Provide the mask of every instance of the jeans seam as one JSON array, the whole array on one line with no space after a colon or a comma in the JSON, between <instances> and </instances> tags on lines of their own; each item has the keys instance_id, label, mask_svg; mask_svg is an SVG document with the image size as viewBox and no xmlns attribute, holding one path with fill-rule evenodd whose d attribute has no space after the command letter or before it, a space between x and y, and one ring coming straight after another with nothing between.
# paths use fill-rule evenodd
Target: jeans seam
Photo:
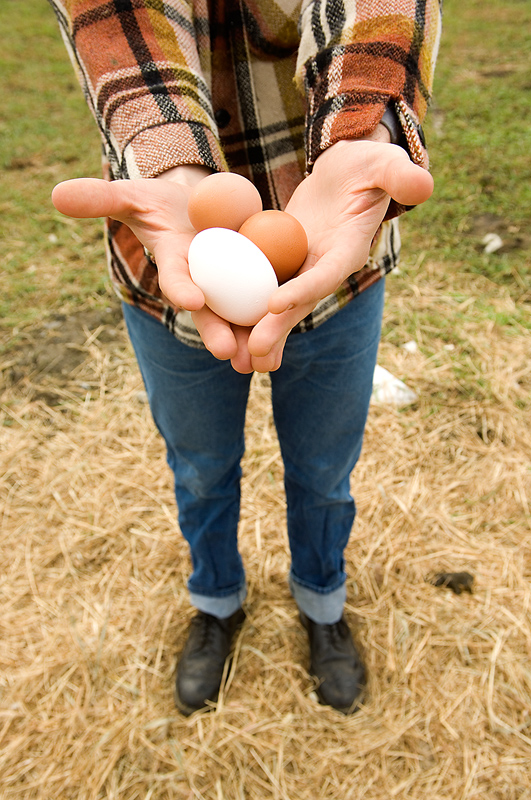
<instances>
[{"instance_id":1,"label":"jeans seam","mask_svg":"<svg viewBox=\"0 0 531 800\"><path fill-rule=\"evenodd\" d=\"M317 587L302 580L294 575L293 571L291 571L289 576L292 581L299 586L321 596L325 596L331 594L344 586L346 581L346 576L343 576L341 581L331 587Z\"/></svg>"}]
</instances>

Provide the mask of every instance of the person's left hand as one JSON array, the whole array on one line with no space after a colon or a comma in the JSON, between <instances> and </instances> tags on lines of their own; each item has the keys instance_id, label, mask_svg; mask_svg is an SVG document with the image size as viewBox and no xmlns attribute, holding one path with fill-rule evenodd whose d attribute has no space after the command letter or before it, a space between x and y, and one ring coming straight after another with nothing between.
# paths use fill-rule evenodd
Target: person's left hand
<instances>
[{"instance_id":1,"label":"person's left hand","mask_svg":"<svg viewBox=\"0 0 531 800\"><path fill-rule=\"evenodd\" d=\"M309 254L298 275L275 290L269 301L269 313L251 329L232 328L238 350L231 360L233 367L240 372L277 370L281 363L285 341L292 328L316 307L318 302L335 291L349 275L359 270L366 264L373 238L385 216L391 197L403 205L416 205L428 199L433 191L433 179L427 171L413 163L402 147L375 141L358 140L339 142L322 153L316 161L313 171L296 189L286 208L287 212L296 217L306 230L309 241ZM207 348L209 337L214 341L220 328L228 325L205 306L193 315Z\"/></svg>"}]
</instances>

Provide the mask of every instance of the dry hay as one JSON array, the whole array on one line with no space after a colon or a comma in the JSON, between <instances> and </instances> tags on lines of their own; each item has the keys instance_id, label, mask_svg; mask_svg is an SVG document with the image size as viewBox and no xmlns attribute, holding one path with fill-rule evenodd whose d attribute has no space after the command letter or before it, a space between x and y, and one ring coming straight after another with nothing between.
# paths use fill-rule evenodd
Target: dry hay
<instances>
[{"instance_id":1,"label":"dry hay","mask_svg":"<svg viewBox=\"0 0 531 800\"><path fill-rule=\"evenodd\" d=\"M255 378L249 410L241 536L249 583L248 614L221 700L213 712L184 719L173 710L172 689L175 655L191 614L185 589L189 557L177 529L170 475L141 390L137 369L122 339L112 348L87 331L84 361L58 389L62 402L51 406L43 401L51 383L34 374L3 392L0 435L2 596L0 671L0 797L4 799L124 800L241 800L437 798L506 800L531 797L530 453L529 400L531 352L529 337L494 326L488 332L471 324L457 332L453 351L431 332L431 350L412 353L383 342L380 363L416 388L420 401L409 409L372 408L363 457L353 479L359 514L348 550L349 592L348 613L369 668L370 684L364 707L350 719L317 704L306 670L307 645L285 582L288 566L281 467L269 403L267 377ZM454 314L459 302L441 294L428 274L419 294L394 295L387 315L398 322L420 303L431 304L435 313ZM458 595L428 583L434 572L465 569L475 575L475 593ZM471 391L454 366L478 373L477 390Z\"/></svg>"}]
</instances>

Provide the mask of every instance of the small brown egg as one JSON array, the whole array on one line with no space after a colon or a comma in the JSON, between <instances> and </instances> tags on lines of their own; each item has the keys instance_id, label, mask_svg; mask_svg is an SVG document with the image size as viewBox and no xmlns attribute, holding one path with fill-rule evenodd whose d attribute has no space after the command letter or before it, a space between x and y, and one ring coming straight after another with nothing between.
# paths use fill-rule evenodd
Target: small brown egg
<instances>
[{"instance_id":1,"label":"small brown egg","mask_svg":"<svg viewBox=\"0 0 531 800\"><path fill-rule=\"evenodd\" d=\"M188 210L189 219L193 226L198 232L208 228L217 227L227 228L237 231L246 219L252 215L262 210L262 201L259 193L254 184L243 176L235 173L223 172L210 175L200 181L194 188L189 197Z\"/></svg>"},{"instance_id":2,"label":"small brown egg","mask_svg":"<svg viewBox=\"0 0 531 800\"><path fill-rule=\"evenodd\" d=\"M297 219L288 213L277 210L267 210L256 213L244 222L238 231L257 245L267 257L275 270L279 284L285 282L295 274L305 261L308 250L308 242L306 232Z\"/></svg>"}]
</instances>

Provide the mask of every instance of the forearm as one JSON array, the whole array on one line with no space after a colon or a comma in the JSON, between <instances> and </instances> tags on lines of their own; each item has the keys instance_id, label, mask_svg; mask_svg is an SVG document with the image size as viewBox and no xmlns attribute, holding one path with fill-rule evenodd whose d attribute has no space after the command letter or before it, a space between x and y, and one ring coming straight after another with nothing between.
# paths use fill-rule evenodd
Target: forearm
<instances>
[{"instance_id":1,"label":"forearm","mask_svg":"<svg viewBox=\"0 0 531 800\"><path fill-rule=\"evenodd\" d=\"M210 103L208 80L194 34L197 10L191 5L172 0L159 7L153 4L139 4L127 11L118 3L89 2L49 0L57 15L63 37L89 106L97 123L114 178L150 178L183 164L201 165L212 171L227 169Z\"/></svg>"},{"instance_id":2,"label":"forearm","mask_svg":"<svg viewBox=\"0 0 531 800\"><path fill-rule=\"evenodd\" d=\"M298 82L307 96L307 160L309 172L320 153L332 144L343 139L363 138L375 129L390 101L398 112L400 122L407 137L404 141L413 161L427 167L427 157L420 128L431 96L434 69L440 33L440 0L425 0L422 14L418 14L418 5L398 0L389 1L359 0L355 3L346 0L343 15L320 17L314 13L314 4L312 0L304 5L301 21L302 32L297 71ZM333 28L328 22L328 18L341 19Z\"/></svg>"}]
</instances>

